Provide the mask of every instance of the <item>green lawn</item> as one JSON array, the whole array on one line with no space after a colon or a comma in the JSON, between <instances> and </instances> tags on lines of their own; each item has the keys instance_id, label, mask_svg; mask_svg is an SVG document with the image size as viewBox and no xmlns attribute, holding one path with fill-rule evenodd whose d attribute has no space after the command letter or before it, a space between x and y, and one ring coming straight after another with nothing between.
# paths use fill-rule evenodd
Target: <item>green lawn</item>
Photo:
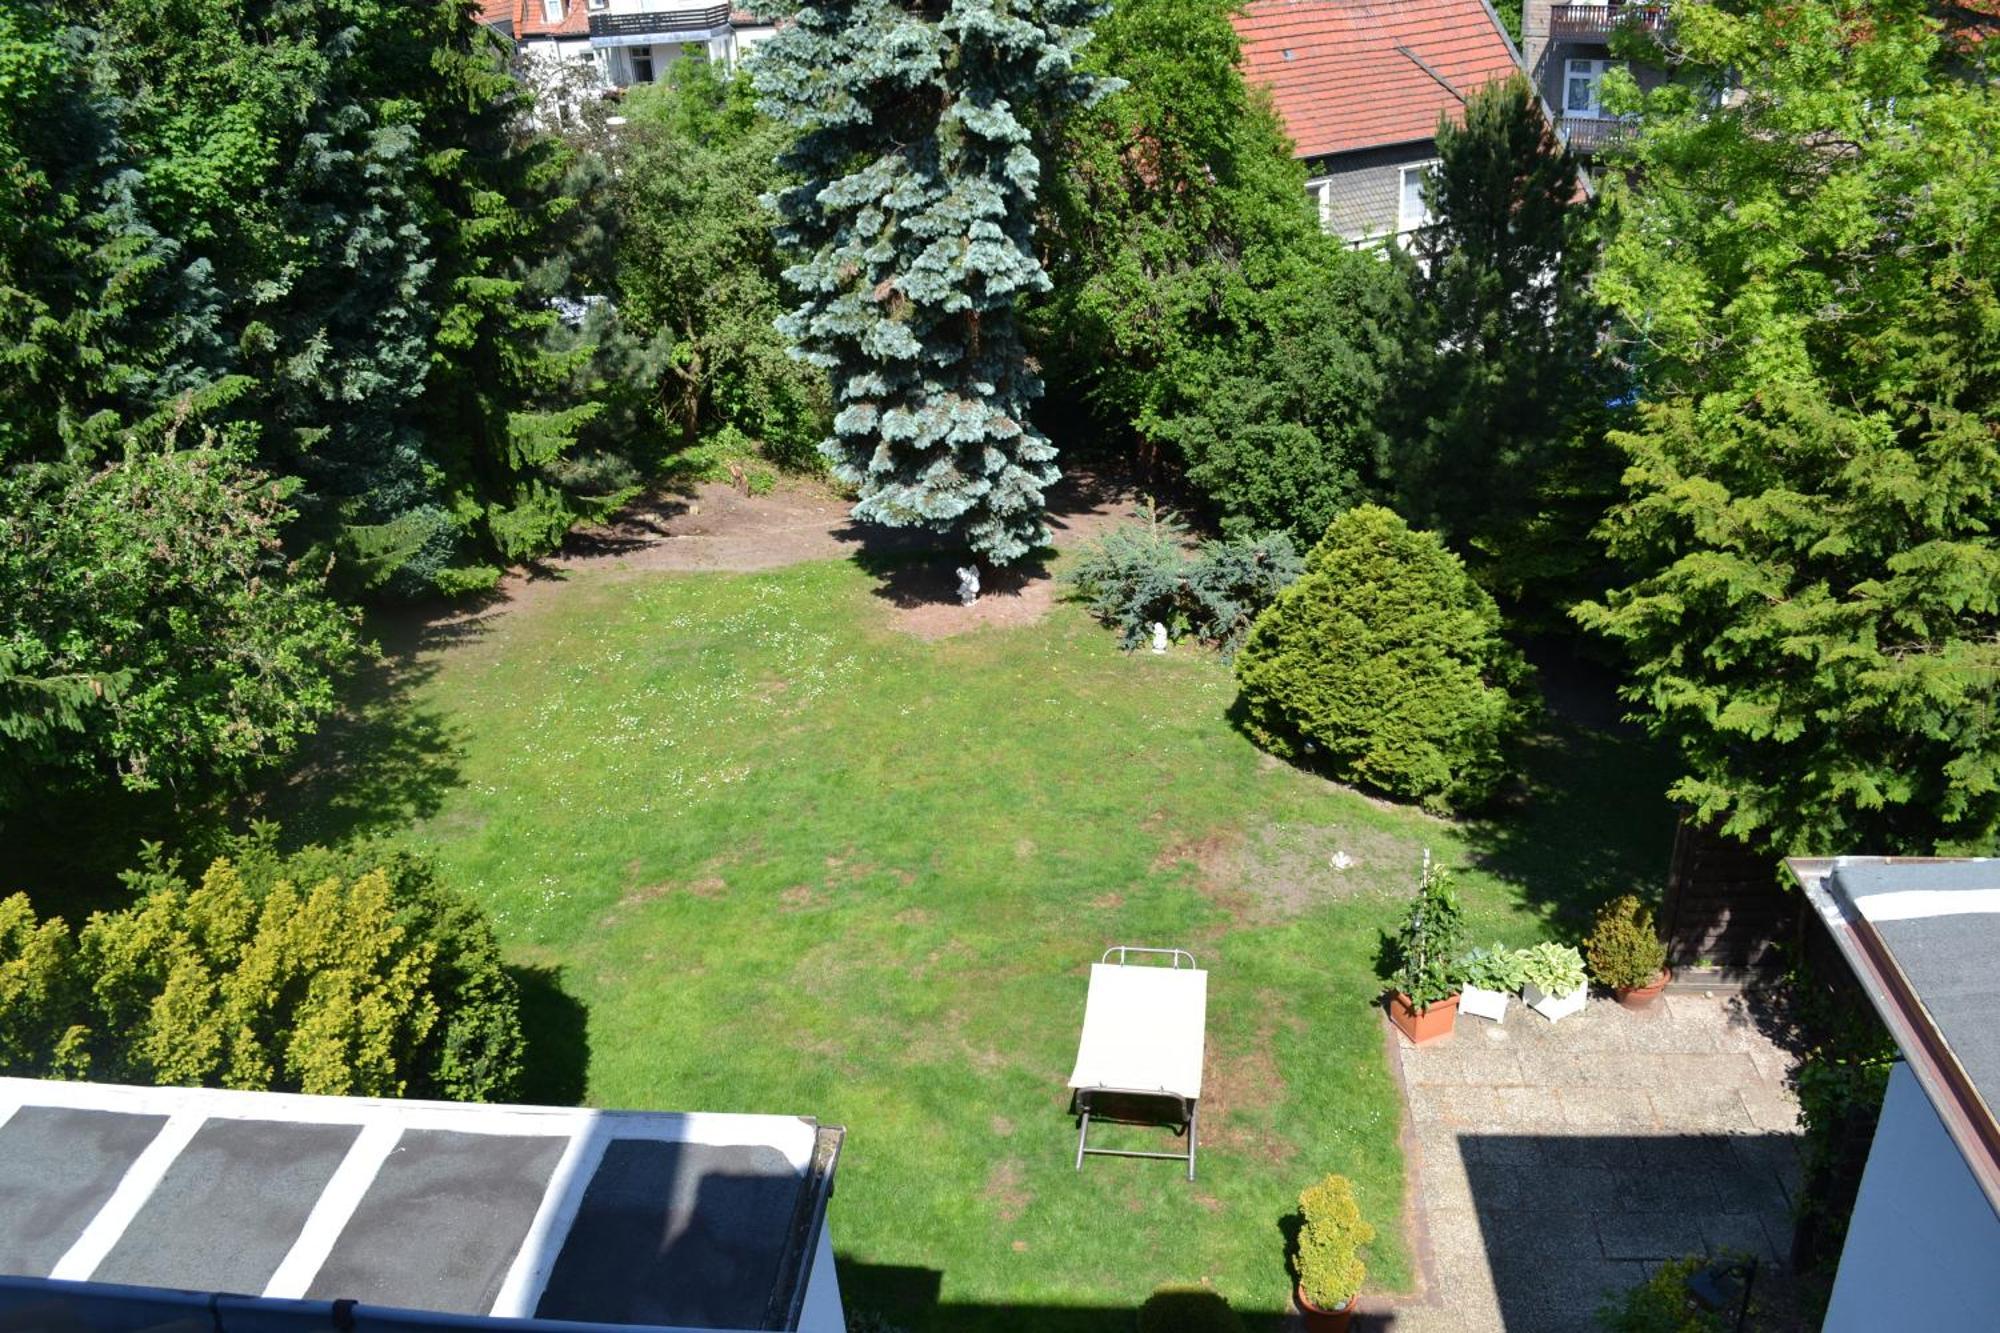
<instances>
[{"instance_id":1,"label":"green lawn","mask_svg":"<svg viewBox=\"0 0 2000 1333\"><path fill-rule=\"evenodd\" d=\"M1287 1297L1281 1226L1301 1185L1329 1169L1347 1173L1379 1230L1370 1285L1406 1286L1397 1096L1384 1060L1374 958L1425 849L1461 866L1477 935L1522 943L1556 929L1615 887L1658 884L1669 844L1658 774L1629 743L1574 730L1543 738L1529 756L1537 788L1504 822L1458 826L1360 796L1265 758L1224 719L1233 692L1226 668L1199 652L1121 655L1112 636L1066 605L1040 624L925 643L894 631L875 580L851 562L825 562L762 575L582 575L399 665L400 683L342 738L349 766L294 798L295 835L402 828L395 836L435 851L451 881L485 901L529 985L538 1096L610 1106L805 1113L849 1128L831 1221L848 1301L905 1327L1020 1327L1022 1307L1040 1307L1037 1326L1126 1328L1130 1311L1156 1283L1207 1279L1246 1311L1280 1311ZM1111 942L1184 946L1210 970L1209 1058L1199 1182L1190 1187L1173 1164L1097 1158L1075 1174L1065 1092L1089 963ZM1336 849L1359 859L1343 874L1326 865Z\"/></svg>"}]
</instances>

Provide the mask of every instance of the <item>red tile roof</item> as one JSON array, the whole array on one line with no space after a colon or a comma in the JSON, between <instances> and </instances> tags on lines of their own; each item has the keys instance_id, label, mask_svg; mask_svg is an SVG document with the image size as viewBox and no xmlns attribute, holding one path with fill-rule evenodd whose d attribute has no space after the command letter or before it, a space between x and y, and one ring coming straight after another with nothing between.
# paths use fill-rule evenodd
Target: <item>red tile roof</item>
<instances>
[{"instance_id":1,"label":"red tile roof","mask_svg":"<svg viewBox=\"0 0 2000 1333\"><path fill-rule=\"evenodd\" d=\"M479 0L482 22L489 23L512 21L512 32L516 38L532 36L584 36L588 34L588 14L585 0L564 0L562 20L556 23L546 22L542 0Z\"/></svg>"},{"instance_id":2,"label":"red tile roof","mask_svg":"<svg viewBox=\"0 0 2000 1333\"><path fill-rule=\"evenodd\" d=\"M1459 113L1463 96L1518 69L1510 44L1481 0L1250 0L1234 19L1243 44L1245 78L1270 88L1299 157L1309 158L1432 137L1441 112Z\"/></svg>"}]
</instances>

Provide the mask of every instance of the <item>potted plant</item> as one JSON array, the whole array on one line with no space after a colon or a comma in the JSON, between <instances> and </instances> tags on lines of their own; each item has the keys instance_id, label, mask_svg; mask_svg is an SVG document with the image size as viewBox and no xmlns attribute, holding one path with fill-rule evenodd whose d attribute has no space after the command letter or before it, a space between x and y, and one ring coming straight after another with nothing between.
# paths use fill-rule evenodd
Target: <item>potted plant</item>
<instances>
[{"instance_id":1,"label":"potted plant","mask_svg":"<svg viewBox=\"0 0 2000 1333\"><path fill-rule=\"evenodd\" d=\"M1544 942L1518 953L1523 977L1522 996L1524 1003L1552 1022L1582 1010L1587 999L1587 979L1583 957L1574 946Z\"/></svg>"},{"instance_id":2,"label":"potted plant","mask_svg":"<svg viewBox=\"0 0 2000 1333\"><path fill-rule=\"evenodd\" d=\"M1414 1043L1423 1043L1451 1034L1460 997L1456 962L1463 948L1461 908L1448 871L1432 864L1427 851L1417 893L1394 942L1398 965L1390 981L1395 989L1388 1006L1392 1022Z\"/></svg>"},{"instance_id":3,"label":"potted plant","mask_svg":"<svg viewBox=\"0 0 2000 1333\"><path fill-rule=\"evenodd\" d=\"M1496 1021L1504 1020L1509 1001L1524 983L1524 954L1496 943L1488 948L1475 948L1460 959L1457 970L1462 986L1458 1012Z\"/></svg>"},{"instance_id":4,"label":"potted plant","mask_svg":"<svg viewBox=\"0 0 2000 1333\"><path fill-rule=\"evenodd\" d=\"M1375 1230L1362 1216L1348 1180L1340 1174L1331 1174L1302 1192L1299 1199L1300 1223L1295 1252L1295 1299L1309 1333L1347 1333L1366 1270L1359 1252L1375 1238Z\"/></svg>"},{"instance_id":5,"label":"potted plant","mask_svg":"<svg viewBox=\"0 0 2000 1333\"><path fill-rule=\"evenodd\" d=\"M1636 896L1628 894L1612 901L1600 911L1584 946L1592 976L1615 992L1620 1003L1634 1009L1649 1006L1663 990L1670 976L1665 967L1666 950L1656 931L1653 914Z\"/></svg>"}]
</instances>

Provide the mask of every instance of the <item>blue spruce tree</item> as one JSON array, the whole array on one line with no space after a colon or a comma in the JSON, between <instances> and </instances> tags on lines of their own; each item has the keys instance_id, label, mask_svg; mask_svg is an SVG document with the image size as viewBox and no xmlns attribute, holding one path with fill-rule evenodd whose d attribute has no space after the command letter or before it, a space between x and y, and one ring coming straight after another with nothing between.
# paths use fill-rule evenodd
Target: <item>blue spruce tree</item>
<instances>
[{"instance_id":1,"label":"blue spruce tree","mask_svg":"<svg viewBox=\"0 0 2000 1333\"><path fill-rule=\"evenodd\" d=\"M826 0L808 5L760 51L753 72L765 111L800 131L779 162L798 182L773 196L779 240L799 261L785 274L803 300L779 325L805 359L829 372L835 401L834 435L821 446L837 478L857 488L856 518L890 526L919 525L956 535L993 566L1009 564L1044 542L1044 491L1057 479L1056 448L1034 428L1027 413L1043 388L1025 349L1014 305L1050 286L1031 244L1040 170L1036 142L1063 113L1111 90L1079 68L1079 55L1105 5L1092 0Z\"/></svg>"}]
</instances>

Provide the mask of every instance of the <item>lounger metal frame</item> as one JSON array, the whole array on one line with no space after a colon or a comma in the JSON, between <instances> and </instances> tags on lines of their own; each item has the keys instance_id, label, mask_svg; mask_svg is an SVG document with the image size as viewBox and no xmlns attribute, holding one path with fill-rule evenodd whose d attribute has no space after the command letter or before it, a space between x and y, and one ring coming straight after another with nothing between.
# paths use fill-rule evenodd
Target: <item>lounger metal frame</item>
<instances>
[{"instance_id":1,"label":"lounger metal frame","mask_svg":"<svg viewBox=\"0 0 2000 1333\"><path fill-rule=\"evenodd\" d=\"M1194 1180L1198 1130L1198 1100L1155 1089L1131 1089L1100 1086L1073 1090L1071 1109L1079 1118L1079 1137L1074 1169L1080 1172L1085 1155L1098 1155L1186 1161L1188 1182ZM1145 1098L1176 1103L1179 1109L1177 1134L1184 1135L1188 1141L1185 1153L1153 1152L1088 1147L1087 1142L1088 1131L1093 1114L1091 1098L1098 1093L1113 1097ZM1173 969L1179 969L1184 959L1189 969L1198 967L1193 955L1185 950L1120 945L1105 950L1100 963L1110 963L1115 953L1119 966L1125 965L1127 954L1171 955ZM1154 1124L1159 1122L1124 1118L1098 1113L1097 1118L1111 1123Z\"/></svg>"}]
</instances>

